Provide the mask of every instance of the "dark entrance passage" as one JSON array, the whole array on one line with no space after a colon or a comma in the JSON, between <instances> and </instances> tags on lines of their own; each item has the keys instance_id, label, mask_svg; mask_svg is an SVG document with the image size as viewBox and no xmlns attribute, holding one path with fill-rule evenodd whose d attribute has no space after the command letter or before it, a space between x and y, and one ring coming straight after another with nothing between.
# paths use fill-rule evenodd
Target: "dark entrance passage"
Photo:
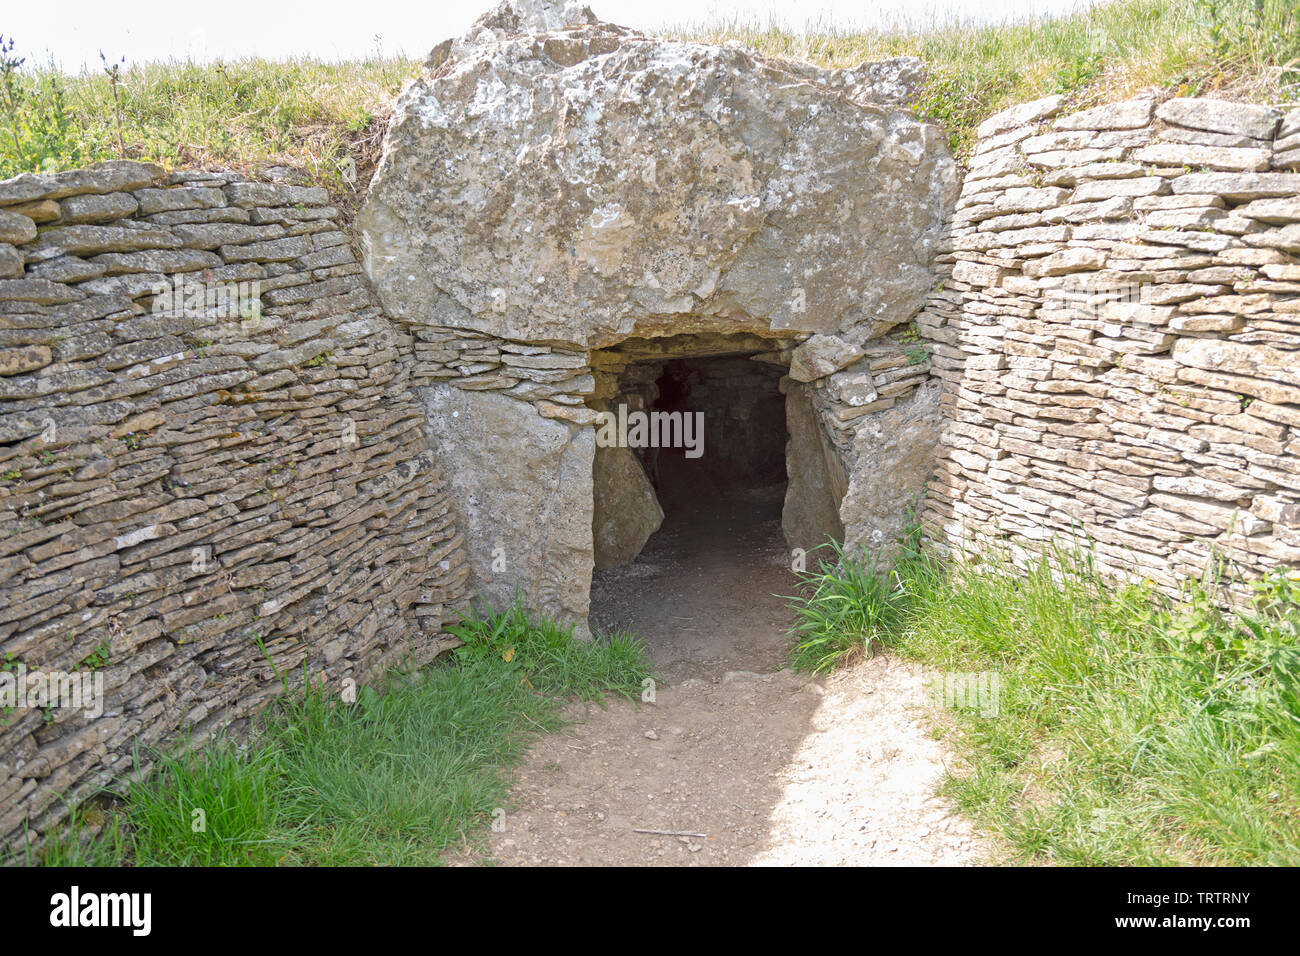
<instances>
[{"instance_id":1,"label":"dark entrance passage","mask_svg":"<svg viewBox=\"0 0 1300 956\"><path fill-rule=\"evenodd\" d=\"M590 622L596 631L628 630L642 638L666 678L720 677L728 671L770 672L784 667L788 613L778 595L791 593L794 583L780 521L786 486L786 433L784 397L778 387L784 368L756 361L744 355L675 358L654 363L651 369L630 367L625 378L633 405L641 401L646 411L690 416L703 425L703 441L698 446L636 450L664 513L663 523L632 562L598 572L593 576Z\"/></svg>"},{"instance_id":2,"label":"dark entrance passage","mask_svg":"<svg viewBox=\"0 0 1300 956\"><path fill-rule=\"evenodd\" d=\"M693 416L703 425L703 440L699 448L648 449L645 459L666 515L677 510L753 503L757 518L775 495L777 519L785 489L785 456L786 434L784 399L777 387L783 370L742 357L669 360L656 384L659 396L651 403L651 410Z\"/></svg>"}]
</instances>

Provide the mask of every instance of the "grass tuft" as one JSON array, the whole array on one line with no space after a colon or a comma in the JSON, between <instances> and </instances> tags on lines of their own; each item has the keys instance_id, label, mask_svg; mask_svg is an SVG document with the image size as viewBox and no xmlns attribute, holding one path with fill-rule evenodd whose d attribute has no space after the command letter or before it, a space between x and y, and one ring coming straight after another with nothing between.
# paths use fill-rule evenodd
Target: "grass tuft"
<instances>
[{"instance_id":1,"label":"grass tuft","mask_svg":"<svg viewBox=\"0 0 1300 956\"><path fill-rule=\"evenodd\" d=\"M1055 93L1066 94L1078 108L1125 97L1147 88L1174 89L1178 95L1217 95L1241 99L1289 101L1300 98L1300 8L1294 0L1111 0L1070 16L1000 24L954 23L944 26L912 26L880 31L845 31L829 28L801 34L738 22L682 28L677 36L708 42L734 41L761 54L831 67L852 67L864 62L899 56L919 56L929 76L913 105L921 115L947 127L955 154L965 158L974 144L974 129L988 116L1011 105Z\"/></svg>"},{"instance_id":2,"label":"grass tuft","mask_svg":"<svg viewBox=\"0 0 1300 956\"><path fill-rule=\"evenodd\" d=\"M192 62L155 62L128 66L106 63L103 70L67 76L51 66L30 65L14 54L12 37L0 39L0 179L24 172L54 172L116 158L150 159L168 167L219 166L245 170L255 166L284 165L300 170L309 180L327 185L344 199L364 189L377 158L391 105L403 84L417 73L417 62L380 55L342 64L304 58L281 62L251 59L200 64Z\"/></svg>"},{"instance_id":3,"label":"grass tuft","mask_svg":"<svg viewBox=\"0 0 1300 956\"><path fill-rule=\"evenodd\" d=\"M787 597L789 607L794 613L792 662L796 668L814 673L823 673L872 655L873 642L878 643L898 628L904 608L904 594L895 587L890 575L880 570L871 556L860 561L847 554L838 542L830 541L809 551L810 556L825 547L833 553L835 561L818 559L818 570L798 572L802 594Z\"/></svg>"}]
</instances>

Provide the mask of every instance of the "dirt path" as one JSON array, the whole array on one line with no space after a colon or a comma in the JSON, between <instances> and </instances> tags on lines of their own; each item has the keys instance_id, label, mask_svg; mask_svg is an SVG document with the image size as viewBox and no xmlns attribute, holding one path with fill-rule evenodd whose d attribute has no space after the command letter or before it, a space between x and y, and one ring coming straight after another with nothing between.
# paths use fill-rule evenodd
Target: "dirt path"
<instances>
[{"instance_id":1,"label":"dirt path","mask_svg":"<svg viewBox=\"0 0 1300 956\"><path fill-rule=\"evenodd\" d=\"M790 613L780 595L792 594L797 583L780 527L782 485L761 489L735 489L725 495L699 497L682 503L665 495L667 518L634 562L593 577L590 622L595 632L630 631L643 639L659 674L671 683L692 677L715 678L730 670L776 671L785 666Z\"/></svg>"},{"instance_id":2,"label":"dirt path","mask_svg":"<svg viewBox=\"0 0 1300 956\"><path fill-rule=\"evenodd\" d=\"M943 771L944 752L923 728L920 672L881 657L817 682L784 668L789 613L775 594L789 594L794 586L779 528L779 488L673 512L637 562L598 577L593 586L593 629L628 629L645 639L662 680L651 703L612 701L607 709L571 705L567 731L540 740L519 769L513 802L489 837L489 856L503 865L953 865L979 863L987 848L931 794ZM637 833L636 829L678 831L704 836L684 837Z\"/></svg>"}]
</instances>

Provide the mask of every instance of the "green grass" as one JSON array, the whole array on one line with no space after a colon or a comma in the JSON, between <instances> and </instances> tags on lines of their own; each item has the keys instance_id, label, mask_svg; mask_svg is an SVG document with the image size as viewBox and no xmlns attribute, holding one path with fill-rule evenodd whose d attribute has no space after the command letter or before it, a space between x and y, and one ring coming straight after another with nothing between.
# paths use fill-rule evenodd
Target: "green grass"
<instances>
[{"instance_id":1,"label":"green grass","mask_svg":"<svg viewBox=\"0 0 1300 956\"><path fill-rule=\"evenodd\" d=\"M759 53L831 67L851 67L867 61L907 55L921 58L929 77L914 105L920 113L948 127L955 153L965 155L973 144L974 130L983 119L1008 106L1054 93L1068 94L1077 107L1122 98L1148 87L1174 88L1182 95L1225 95L1229 98L1292 100L1300 96L1300 9L1294 0L1112 0L1075 15L1016 24L981 25L970 23L875 32L816 31L805 35L739 24L681 30L681 36L715 42L734 40Z\"/></svg>"},{"instance_id":2,"label":"green grass","mask_svg":"<svg viewBox=\"0 0 1300 956\"><path fill-rule=\"evenodd\" d=\"M244 169L257 165L282 164L300 168L310 180L328 185L344 198L364 188L377 157L390 105L404 82L417 73L416 61L378 55L362 60L336 64L307 58L283 62L249 59L208 64L177 62L111 65L74 75L22 61L12 53L12 39L0 38L0 179L29 171L57 171L114 158L136 158L157 161L168 167L225 166ZM344 180L349 161L356 170L351 186Z\"/></svg>"},{"instance_id":3,"label":"green grass","mask_svg":"<svg viewBox=\"0 0 1300 956\"><path fill-rule=\"evenodd\" d=\"M859 561L846 554L838 543L829 541L808 553L814 556L825 547L832 550L835 561L819 561L819 571L801 573L802 594L788 597L795 619L792 631L792 662L796 668L813 673L823 673L849 664L872 653L873 647L899 627L905 608L903 592L897 588L889 574L880 572L872 556Z\"/></svg>"},{"instance_id":4,"label":"green grass","mask_svg":"<svg viewBox=\"0 0 1300 956\"><path fill-rule=\"evenodd\" d=\"M106 60L102 69L71 76L14 57L11 41L0 40L0 178L27 171L67 169L114 157L145 158L175 166L222 165L243 168L274 163L298 167L311 179L331 187L343 202L363 191L377 157L388 111L402 84L418 72L419 61L375 55L363 60L335 64L307 58L284 62L245 60L201 64L177 62L124 65ZM946 125L959 156L969 151L977 123L1003 107L1050 93L1067 93L1078 107L1124 96L1148 86L1172 88L1184 95L1213 94L1261 100L1292 100L1300 96L1300 13L1294 0L1114 0L1074 16L1007 25L956 24L876 32L814 31L806 35L739 22L681 27L674 36L711 42L733 41L766 55L838 67L904 54L922 58L930 76L914 105L924 115ZM347 183L345 169L357 170Z\"/></svg>"},{"instance_id":5,"label":"green grass","mask_svg":"<svg viewBox=\"0 0 1300 956\"><path fill-rule=\"evenodd\" d=\"M1232 617L1220 611L1213 582L1191 583L1180 601L1163 598L1147 585L1118 586L1098 574L1087 554L1051 549L1025 569L992 552L975 561L950 563L912 545L890 575L876 574L849 558L806 575L809 595L839 594L831 614L811 599L802 605L794 658L804 668L852 658L870 638L936 672L999 675L997 714L983 715L970 708L944 712L936 727L951 738L967 769L949 775L943 788L961 809L1004 838L1015 860L1084 865L1242 864L1300 864L1300 573L1280 570L1258 584L1255 605ZM858 621L839 638L833 636L847 605L859 609ZM822 638L820 657L799 657L814 637Z\"/></svg>"},{"instance_id":6,"label":"green grass","mask_svg":"<svg viewBox=\"0 0 1300 956\"><path fill-rule=\"evenodd\" d=\"M452 628L466 643L449 663L391 676L382 692L363 686L354 704L341 704L337 690L317 685L285 697L270 709L259 732L246 746L222 737L199 748L160 755L147 779L133 785L118 807L75 812L70 826L27 854L55 865L408 865L440 863L446 851L476 837L497 809L508 809L509 771L537 734L560 729L559 703L567 696L602 702L606 694L635 697L649 668L639 641L617 635L588 644L574 641L570 630L514 609L488 618L467 620ZM92 813L103 828L92 840L85 822Z\"/></svg>"}]
</instances>

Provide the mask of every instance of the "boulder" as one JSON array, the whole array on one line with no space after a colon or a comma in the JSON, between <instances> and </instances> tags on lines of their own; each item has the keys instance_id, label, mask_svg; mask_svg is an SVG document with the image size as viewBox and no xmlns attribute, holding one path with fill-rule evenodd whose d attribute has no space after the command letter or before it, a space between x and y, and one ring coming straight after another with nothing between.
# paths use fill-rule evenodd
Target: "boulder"
<instances>
[{"instance_id":1,"label":"boulder","mask_svg":"<svg viewBox=\"0 0 1300 956\"><path fill-rule=\"evenodd\" d=\"M897 553L898 543L907 526L911 509L918 504L933 470L941 430L940 385L932 381L916 389L907 401L863 419L856 429L854 440L854 462L848 488L840 507L846 551L858 554L865 550L887 565Z\"/></svg>"},{"instance_id":2,"label":"boulder","mask_svg":"<svg viewBox=\"0 0 1300 956\"><path fill-rule=\"evenodd\" d=\"M860 324L888 326L909 320L935 282L931 264L959 179L942 133L899 104L908 82L905 64L886 69L824 70L761 58L737 49L648 37L595 19L586 8L517 0L480 19L466 37L441 45L396 105L366 204L358 216L367 269L389 314L406 323L471 329L508 339L600 348L631 336L709 332L841 332Z\"/></svg>"},{"instance_id":3,"label":"boulder","mask_svg":"<svg viewBox=\"0 0 1300 956\"><path fill-rule=\"evenodd\" d=\"M531 404L492 392L467 390L437 383L424 390L423 398L433 444L445 465L458 511L471 571L469 590L494 610L502 610L518 596L529 609L577 625L579 633L585 634L593 556L593 463L595 447L594 430L540 415Z\"/></svg>"},{"instance_id":4,"label":"boulder","mask_svg":"<svg viewBox=\"0 0 1300 956\"><path fill-rule=\"evenodd\" d=\"M593 519L594 568L602 570L631 562L639 554L648 539L662 524L664 514L651 484L634 452L630 448L596 445L593 474L594 507Z\"/></svg>"}]
</instances>

